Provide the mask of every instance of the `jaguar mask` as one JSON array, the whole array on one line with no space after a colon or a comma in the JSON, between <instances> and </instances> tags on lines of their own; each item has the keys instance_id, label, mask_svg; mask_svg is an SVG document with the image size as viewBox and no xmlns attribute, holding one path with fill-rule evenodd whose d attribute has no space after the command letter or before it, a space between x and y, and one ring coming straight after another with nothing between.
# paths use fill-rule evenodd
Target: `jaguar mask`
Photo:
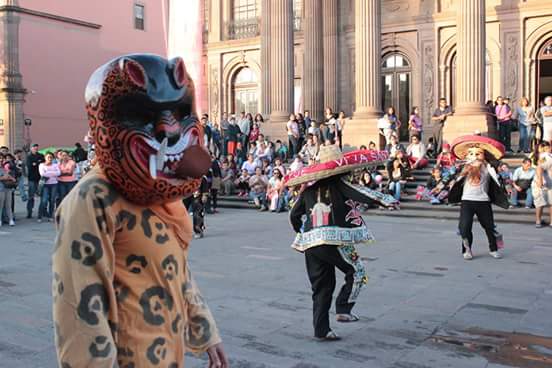
<instances>
[{"instance_id":1,"label":"jaguar mask","mask_svg":"<svg viewBox=\"0 0 552 368\"><path fill-rule=\"evenodd\" d=\"M203 146L203 132L198 120L195 108L194 86L181 57L170 60L151 54L135 54L120 57L104 65L93 73L86 88L86 106L88 114L90 133L94 142L97 160L104 173L121 194L131 201L140 204L155 204L167 202L191 195L199 186L202 175L208 171L211 163L209 154Z\"/></svg>"}]
</instances>

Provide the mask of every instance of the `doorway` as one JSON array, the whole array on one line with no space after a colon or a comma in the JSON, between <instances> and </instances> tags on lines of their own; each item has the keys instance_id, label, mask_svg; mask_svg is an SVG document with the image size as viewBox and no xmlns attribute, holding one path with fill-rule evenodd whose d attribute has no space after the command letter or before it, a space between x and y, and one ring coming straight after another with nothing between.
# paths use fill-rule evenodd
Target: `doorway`
<instances>
[{"instance_id":1,"label":"doorway","mask_svg":"<svg viewBox=\"0 0 552 368\"><path fill-rule=\"evenodd\" d=\"M545 42L538 54L537 65L537 100L535 104L538 108L540 102L542 102L546 96L552 96L552 38Z\"/></svg>"},{"instance_id":2,"label":"doorway","mask_svg":"<svg viewBox=\"0 0 552 368\"><path fill-rule=\"evenodd\" d=\"M411 65L406 57L399 53L394 53L386 55L382 64L382 103L381 107L385 114L389 107L393 106L398 117L401 122L401 126L399 130L399 141L408 141L408 124L411 106Z\"/></svg>"}]
</instances>

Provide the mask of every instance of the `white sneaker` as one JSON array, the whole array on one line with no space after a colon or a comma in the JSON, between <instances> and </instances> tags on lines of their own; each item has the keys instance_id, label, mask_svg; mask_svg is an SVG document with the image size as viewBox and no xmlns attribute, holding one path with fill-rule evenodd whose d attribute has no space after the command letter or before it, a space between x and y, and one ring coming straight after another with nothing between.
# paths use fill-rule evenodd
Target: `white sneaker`
<instances>
[{"instance_id":1,"label":"white sneaker","mask_svg":"<svg viewBox=\"0 0 552 368\"><path fill-rule=\"evenodd\" d=\"M489 253L492 257L496 259L500 259L502 258L501 254L497 251L491 251L493 252L489 252Z\"/></svg>"},{"instance_id":2,"label":"white sneaker","mask_svg":"<svg viewBox=\"0 0 552 368\"><path fill-rule=\"evenodd\" d=\"M473 259L473 255L471 251L472 250L468 250L464 253L463 254L463 258L466 260L471 260Z\"/></svg>"},{"instance_id":3,"label":"white sneaker","mask_svg":"<svg viewBox=\"0 0 552 368\"><path fill-rule=\"evenodd\" d=\"M9 221L9 226L15 226L15 223L13 219Z\"/></svg>"}]
</instances>

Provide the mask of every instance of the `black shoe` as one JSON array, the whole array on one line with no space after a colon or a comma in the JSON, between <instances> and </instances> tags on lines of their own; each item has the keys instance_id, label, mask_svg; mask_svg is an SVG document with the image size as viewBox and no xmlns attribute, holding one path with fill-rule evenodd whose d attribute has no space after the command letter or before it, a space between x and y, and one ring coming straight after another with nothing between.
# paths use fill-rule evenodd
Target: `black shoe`
<instances>
[{"instance_id":1,"label":"black shoe","mask_svg":"<svg viewBox=\"0 0 552 368\"><path fill-rule=\"evenodd\" d=\"M28 213L30 214L27 214L26 218L28 219L32 219L32 214Z\"/></svg>"}]
</instances>

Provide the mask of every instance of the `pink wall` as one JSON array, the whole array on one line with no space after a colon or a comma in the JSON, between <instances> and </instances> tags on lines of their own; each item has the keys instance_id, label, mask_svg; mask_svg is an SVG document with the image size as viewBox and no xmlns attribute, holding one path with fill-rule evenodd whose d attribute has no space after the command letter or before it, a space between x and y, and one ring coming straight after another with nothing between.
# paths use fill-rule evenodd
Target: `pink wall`
<instances>
[{"instance_id":1,"label":"pink wall","mask_svg":"<svg viewBox=\"0 0 552 368\"><path fill-rule=\"evenodd\" d=\"M111 59L123 54L148 52L166 56L167 52L167 10L165 0L140 0L139 3L145 5L145 31L134 30L133 11L134 0L97 0L93 1L77 0L66 1L52 0L20 0L21 7L72 18L101 25L100 30L25 14L21 14L20 37L20 67L25 88L29 91L24 107L25 115L33 120L31 132L33 140L42 146L51 145L73 145L76 141L81 141L87 130L87 121L84 106L84 90L89 77L96 68Z\"/></svg>"}]
</instances>

